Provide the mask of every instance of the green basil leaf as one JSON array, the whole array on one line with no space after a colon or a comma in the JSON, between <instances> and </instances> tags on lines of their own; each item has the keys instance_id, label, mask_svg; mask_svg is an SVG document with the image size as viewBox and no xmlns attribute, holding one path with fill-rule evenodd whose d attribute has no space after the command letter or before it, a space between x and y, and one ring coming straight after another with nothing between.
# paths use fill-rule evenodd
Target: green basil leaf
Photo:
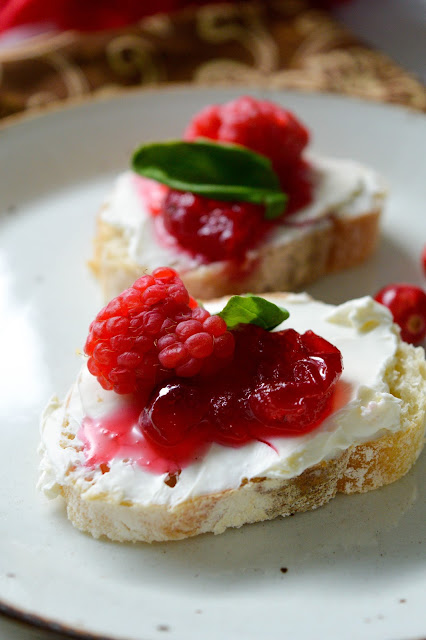
<instances>
[{"instance_id":1,"label":"green basil leaf","mask_svg":"<svg viewBox=\"0 0 426 640\"><path fill-rule=\"evenodd\" d=\"M239 145L217 143L204 140L192 142L174 141L146 144L136 150L132 159L132 169L139 174L181 191L189 191L207 197L227 201L241 201L264 205L266 219L273 219L282 215L288 197L282 192L278 178L272 168L271 162L265 157Z\"/></svg>"},{"instance_id":2,"label":"green basil leaf","mask_svg":"<svg viewBox=\"0 0 426 640\"><path fill-rule=\"evenodd\" d=\"M241 296L236 295L231 297L222 311L218 314L226 323L228 328L232 329L236 327L240 324L254 324L261 327L266 330L270 330L276 327L289 317L288 311L263 298L249 294L251 295Z\"/></svg>"}]
</instances>

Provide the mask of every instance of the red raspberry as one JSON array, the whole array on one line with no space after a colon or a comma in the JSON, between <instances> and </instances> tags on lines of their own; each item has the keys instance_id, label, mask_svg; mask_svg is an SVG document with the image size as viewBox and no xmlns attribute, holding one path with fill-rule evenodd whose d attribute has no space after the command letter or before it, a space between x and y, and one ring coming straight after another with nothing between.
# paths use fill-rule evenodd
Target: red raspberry
<instances>
[{"instance_id":1,"label":"red raspberry","mask_svg":"<svg viewBox=\"0 0 426 640\"><path fill-rule=\"evenodd\" d=\"M402 339L408 343L419 344L426 337L426 294L424 290L416 286L408 284L391 284L381 289L375 296L375 300L389 308L393 316L394 321L400 326Z\"/></svg>"},{"instance_id":2,"label":"red raspberry","mask_svg":"<svg viewBox=\"0 0 426 640\"><path fill-rule=\"evenodd\" d=\"M205 258L210 261L232 259L237 259L243 256L246 250L256 244L271 225L264 220L264 207L244 202L226 202L210 199L191 193L171 190L165 201L163 211L164 224L167 231L177 239L180 245L194 254Z\"/></svg>"},{"instance_id":3,"label":"red raspberry","mask_svg":"<svg viewBox=\"0 0 426 640\"><path fill-rule=\"evenodd\" d=\"M189 377L201 372L209 372L224 366L233 356L233 337L227 330L225 322L217 316L212 316L205 310L198 307L192 308L188 292L176 272L168 268L161 268L154 271L152 275L143 276L102 310L91 325L84 352L89 356L88 369L96 377L103 388L122 394L138 391L149 392L157 384L175 375ZM232 344L224 351L223 342L229 340Z\"/></svg>"},{"instance_id":4,"label":"red raspberry","mask_svg":"<svg viewBox=\"0 0 426 640\"><path fill-rule=\"evenodd\" d=\"M285 217L310 204L312 200L312 195L311 174L309 164L302 159L298 159L295 163L281 171L277 170L283 191L287 194L288 198L287 205L284 213Z\"/></svg>"},{"instance_id":5,"label":"red raspberry","mask_svg":"<svg viewBox=\"0 0 426 640\"><path fill-rule=\"evenodd\" d=\"M312 197L306 162L301 159L301 155L309 140L308 130L298 121L292 113L268 101L257 100L249 96L243 96L224 105L210 105L194 116L185 131L184 138L190 141L201 137L238 144L245 146L269 158L280 179L282 188L290 196L286 212L287 214L309 203Z\"/></svg>"},{"instance_id":6,"label":"red raspberry","mask_svg":"<svg viewBox=\"0 0 426 640\"><path fill-rule=\"evenodd\" d=\"M309 134L307 130L295 117L292 113L268 101L257 100L249 96L244 96L223 105L210 105L198 113L190 122L184 134L184 139L191 140L202 137L229 142L245 146L282 164L284 159L290 164L301 155L309 140Z\"/></svg>"}]
</instances>

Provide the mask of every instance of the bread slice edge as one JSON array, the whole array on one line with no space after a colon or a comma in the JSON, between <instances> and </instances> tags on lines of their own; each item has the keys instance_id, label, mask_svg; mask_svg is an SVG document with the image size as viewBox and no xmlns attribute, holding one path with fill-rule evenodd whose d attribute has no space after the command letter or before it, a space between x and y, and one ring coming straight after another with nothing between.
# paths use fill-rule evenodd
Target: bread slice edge
<instances>
[{"instance_id":1,"label":"bread slice edge","mask_svg":"<svg viewBox=\"0 0 426 640\"><path fill-rule=\"evenodd\" d=\"M66 501L68 518L77 528L90 533L97 538L103 536L122 542L146 542L176 540L209 532L220 534L229 527L239 527L245 524L262 521L318 508L333 498L338 493L361 493L382 487L399 479L408 472L417 459L423 447L425 435L426 401L426 366L423 349L400 342L393 365L386 370L385 378L392 394L401 399L401 429L394 433L386 432L376 439L343 451L331 459L310 467L297 477L286 479L257 477L244 479L240 486L216 493L192 497L172 507L158 504L142 505L129 502L118 504L104 498L87 499L72 481L72 471L60 490Z\"/></svg>"},{"instance_id":2,"label":"bread slice edge","mask_svg":"<svg viewBox=\"0 0 426 640\"><path fill-rule=\"evenodd\" d=\"M307 227L302 228L287 241L279 242L264 242L258 247L248 253L244 263L236 265L229 261L215 262L188 269L179 269L178 254L176 264L169 265L176 269L192 297L208 300L216 297L247 292L260 293L271 291L295 291L325 275L353 267L367 260L375 250L378 242L380 217L383 207L378 207L358 215L326 215ZM130 286L137 279L149 271L148 267L129 258L127 250L129 241L124 230L103 220L100 212L98 216L93 257L88 264L100 283L104 299L108 301Z\"/></svg>"}]
</instances>

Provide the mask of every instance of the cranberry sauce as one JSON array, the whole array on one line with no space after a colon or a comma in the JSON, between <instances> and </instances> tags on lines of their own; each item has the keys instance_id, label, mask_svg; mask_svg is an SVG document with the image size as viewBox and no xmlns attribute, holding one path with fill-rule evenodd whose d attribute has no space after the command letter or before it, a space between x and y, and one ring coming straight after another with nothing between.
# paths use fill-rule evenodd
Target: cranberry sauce
<instances>
[{"instance_id":1,"label":"cranberry sauce","mask_svg":"<svg viewBox=\"0 0 426 640\"><path fill-rule=\"evenodd\" d=\"M174 377L155 387L143 409L137 401L116 413L100 420L85 419L80 434L85 446L88 464L106 464L114 457L128 458L156 473L174 473L203 455L212 442L237 447L253 440L269 443L274 437L289 437L307 433L315 429L332 409L332 392L342 371L341 355L338 349L311 331L301 335L292 329L271 333L253 325L244 325L234 332L236 346L234 360L225 368L211 376L198 375L191 378Z\"/></svg>"},{"instance_id":2,"label":"cranberry sauce","mask_svg":"<svg viewBox=\"0 0 426 640\"><path fill-rule=\"evenodd\" d=\"M138 402L134 402L108 415L96 419L85 417L78 435L83 444L88 466L99 466L104 473L109 467L108 463L114 459L131 460L152 473L160 474L167 473L173 474L191 463L198 456L202 456L207 450L210 443L198 444L194 445L191 439L182 446L173 450L173 456L157 447L144 437L138 422L141 411L141 406Z\"/></svg>"},{"instance_id":3,"label":"cranberry sauce","mask_svg":"<svg viewBox=\"0 0 426 640\"><path fill-rule=\"evenodd\" d=\"M178 240L179 244L199 259L208 262L226 260L242 260L248 249L258 244L273 224L265 219L264 207L244 202L226 202L207 198L191 193L171 190L165 200L162 213L165 229Z\"/></svg>"},{"instance_id":4,"label":"cranberry sauce","mask_svg":"<svg viewBox=\"0 0 426 640\"><path fill-rule=\"evenodd\" d=\"M295 179L286 191L289 196L289 203L284 213L277 219L267 220L265 216L265 206L243 202L226 202L208 198L189 192L183 192L174 190L158 193L154 190L139 191L152 215L156 216L156 227L157 240L165 246L172 246L186 252L192 257L203 263L226 260L242 264L248 251L259 245L265 237L275 226L287 223L292 214L310 202L309 166L300 163L301 169L291 171L291 175L295 174ZM306 194L309 188L309 198Z\"/></svg>"}]
</instances>

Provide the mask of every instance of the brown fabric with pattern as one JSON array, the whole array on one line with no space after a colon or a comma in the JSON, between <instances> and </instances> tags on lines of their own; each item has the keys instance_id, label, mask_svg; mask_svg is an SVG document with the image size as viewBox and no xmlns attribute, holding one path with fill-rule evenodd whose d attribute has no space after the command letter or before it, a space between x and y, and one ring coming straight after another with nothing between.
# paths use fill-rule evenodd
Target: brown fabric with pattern
<instances>
[{"instance_id":1,"label":"brown fabric with pattern","mask_svg":"<svg viewBox=\"0 0 426 640\"><path fill-rule=\"evenodd\" d=\"M421 110L426 110L426 89L420 82L384 55L363 45L350 33L334 21L328 13L315 9L305 0L264 0L226 5L220 4L182 11L172 16L161 15L146 19L135 26L117 31L88 34L69 32L54 36L40 36L15 49L0 51L0 118L32 108L101 91L115 91L127 86L149 86L173 82L191 82L198 85L227 84L253 84L271 87L338 92L364 98L402 104Z\"/></svg>"}]
</instances>

